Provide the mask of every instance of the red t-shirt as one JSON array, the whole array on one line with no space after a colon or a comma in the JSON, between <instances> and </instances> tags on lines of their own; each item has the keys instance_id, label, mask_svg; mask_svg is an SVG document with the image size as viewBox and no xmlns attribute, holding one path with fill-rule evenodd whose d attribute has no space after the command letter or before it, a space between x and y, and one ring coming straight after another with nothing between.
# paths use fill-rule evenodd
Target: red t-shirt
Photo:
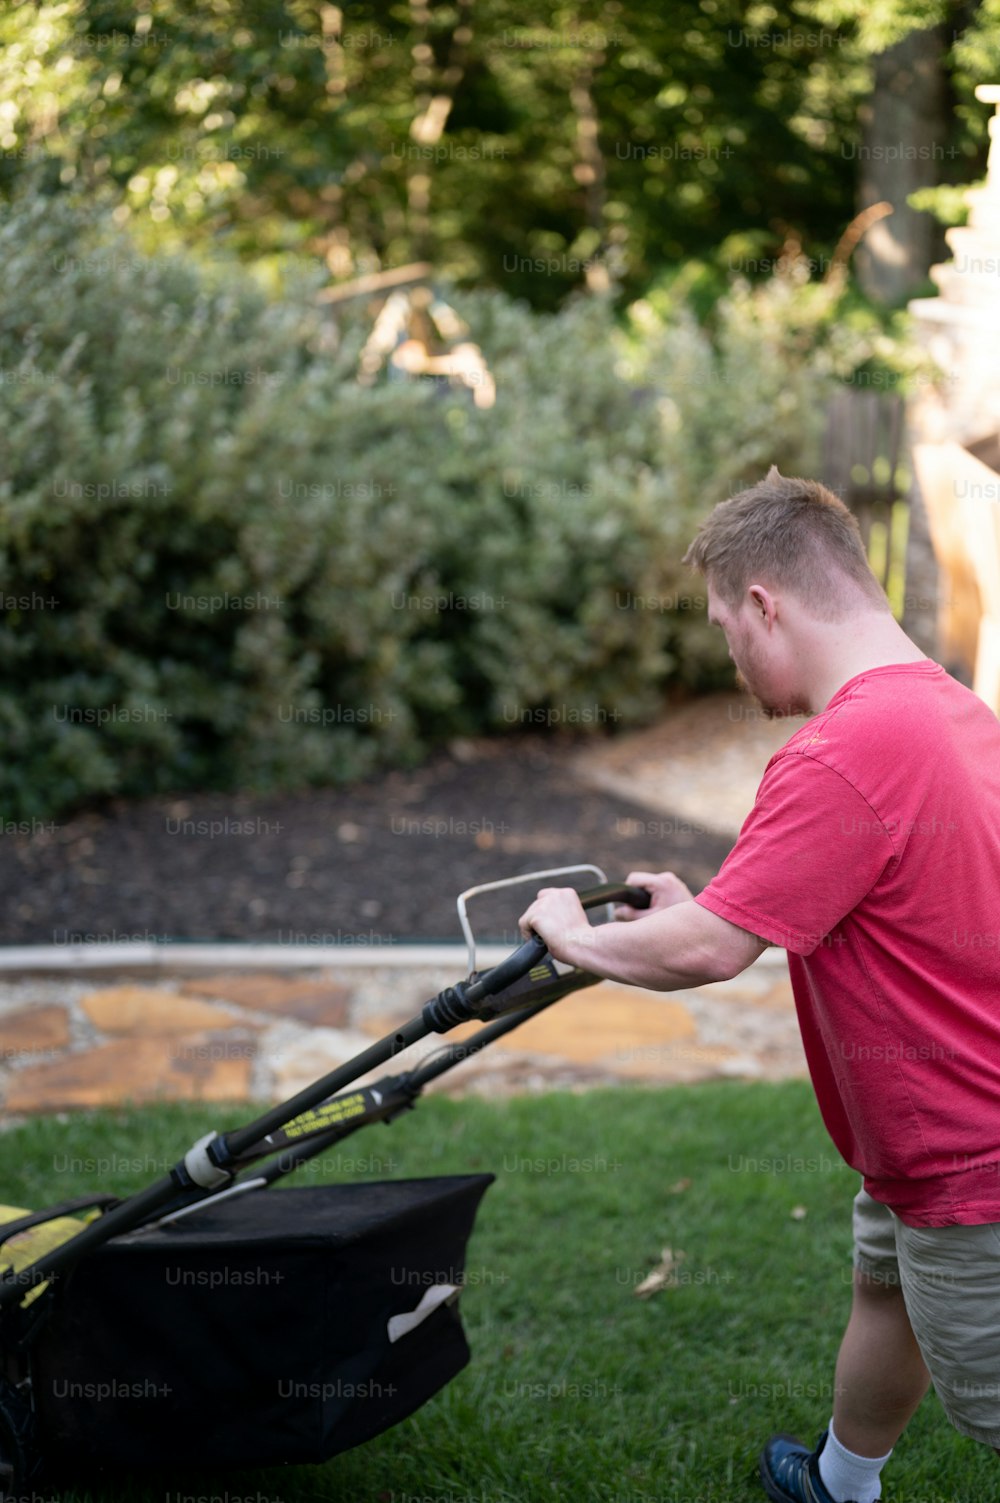
<instances>
[{"instance_id":1,"label":"red t-shirt","mask_svg":"<svg viewBox=\"0 0 1000 1503\"><path fill-rule=\"evenodd\" d=\"M869 670L853 678L771 758L735 847L696 901L727 920L786 950L805 1051L824 1122L845 1161L863 1174L866 1190L911 1226L1000 1222L1000 722L985 704L930 659Z\"/></svg>"}]
</instances>

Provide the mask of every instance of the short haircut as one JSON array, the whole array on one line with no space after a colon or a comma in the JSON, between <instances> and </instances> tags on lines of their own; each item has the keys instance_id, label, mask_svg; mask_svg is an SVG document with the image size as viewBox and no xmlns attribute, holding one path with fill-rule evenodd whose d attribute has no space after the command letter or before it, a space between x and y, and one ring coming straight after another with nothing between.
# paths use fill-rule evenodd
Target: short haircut
<instances>
[{"instance_id":1,"label":"short haircut","mask_svg":"<svg viewBox=\"0 0 1000 1503\"><path fill-rule=\"evenodd\" d=\"M706 519L684 557L684 563L701 571L728 608L738 610L749 584L756 581L790 590L818 620L840 620L860 608L891 610L885 591L870 568L856 519L840 499L818 481L783 477L773 465L764 480L718 504Z\"/></svg>"}]
</instances>

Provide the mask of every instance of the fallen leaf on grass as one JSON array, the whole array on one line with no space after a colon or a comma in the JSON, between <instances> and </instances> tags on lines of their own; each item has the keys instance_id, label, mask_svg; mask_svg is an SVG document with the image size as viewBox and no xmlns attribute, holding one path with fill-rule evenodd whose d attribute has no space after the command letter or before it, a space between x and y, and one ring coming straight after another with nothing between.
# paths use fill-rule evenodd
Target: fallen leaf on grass
<instances>
[{"instance_id":1,"label":"fallen leaf on grass","mask_svg":"<svg viewBox=\"0 0 1000 1503\"><path fill-rule=\"evenodd\" d=\"M674 1194L681 1193L691 1187L692 1181L690 1178L682 1178L669 1187L669 1193Z\"/></svg>"},{"instance_id":2,"label":"fallen leaf on grass","mask_svg":"<svg viewBox=\"0 0 1000 1503\"><path fill-rule=\"evenodd\" d=\"M637 1297L647 1298L664 1287L677 1286L677 1268L687 1255L679 1249L676 1253L670 1248L666 1246L662 1251L660 1264L648 1274L646 1278L633 1291Z\"/></svg>"}]
</instances>

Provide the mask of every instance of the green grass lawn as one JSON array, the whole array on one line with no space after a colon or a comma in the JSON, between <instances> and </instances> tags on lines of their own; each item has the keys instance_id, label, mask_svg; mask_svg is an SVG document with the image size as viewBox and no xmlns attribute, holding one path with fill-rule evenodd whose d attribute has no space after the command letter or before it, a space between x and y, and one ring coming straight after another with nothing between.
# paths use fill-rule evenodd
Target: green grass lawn
<instances>
[{"instance_id":1,"label":"green grass lawn","mask_svg":"<svg viewBox=\"0 0 1000 1503\"><path fill-rule=\"evenodd\" d=\"M726 1503L765 1498L756 1480L756 1455L772 1430L789 1429L812 1441L831 1413L833 1366L850 1299L850 1201L859 1181L828 1144L808 1083L731 1083L661 1089L618 1089L490 1102L428 1098L395 1125L370 1127L340 1146L347 1173L326 1168L328 1179L407 1177L489 1170L498 1177L484 1199L470 1246L462 1305L473 1361L437 1398L393 1431L322 1466L177 1476L166 1472L122 1484L79 1479L65 1499L282 1503L327 1499L377 1503L520 1503L557 1499L618 1503ZM246 1112L170 1106L33 1121L0 1137L0 1200L33 1207L95 1187L122 1193L159 1176L207 1126L236 1126ZM990 1451L954 1433L931 1393L902 1439L885 1475L886 1497L896 1503L989 1503L1000 1496L1000 1464ZM658 1262L665 1245L683 1254L676 1285L639 1299L633 1289ZM113 1158L119 1171L104 1183L79 1160ZM135 1174L125 1159L151 1162ZM313 1171L292 1182L319 1182Z\"/></svg>"}]
</instances>

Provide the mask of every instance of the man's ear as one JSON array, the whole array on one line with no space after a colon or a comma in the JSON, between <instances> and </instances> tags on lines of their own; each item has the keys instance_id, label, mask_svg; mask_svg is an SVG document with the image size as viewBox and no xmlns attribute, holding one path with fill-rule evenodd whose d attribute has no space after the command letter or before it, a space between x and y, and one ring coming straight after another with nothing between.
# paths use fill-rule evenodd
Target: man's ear
<instances>
[{"instance_id":1,"label":"man's ear","mask_svg":"<svg viewBox=\"0 0 1000 1503\"><path fill-rule=\"evenodd\" d=\"M760 586L750 586L748 593L753 603L754 612L759 612L765 621L775 613L773 598L767 590Z\"/></svg>"}]
</instances>

